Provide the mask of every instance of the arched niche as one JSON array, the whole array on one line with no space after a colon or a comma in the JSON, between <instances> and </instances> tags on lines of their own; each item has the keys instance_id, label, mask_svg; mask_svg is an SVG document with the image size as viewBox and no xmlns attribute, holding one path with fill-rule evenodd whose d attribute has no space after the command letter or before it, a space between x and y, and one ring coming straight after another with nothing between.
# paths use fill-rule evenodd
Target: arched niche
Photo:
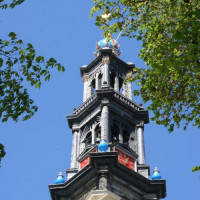
<instances>
[{"instance_id":1,"label":"arched niche","mask_svg":"<svg viewBox=\"0 0 200 200\"><path fill-rule=\"evenodd\" d=\"M95 128L94 130L95 134L95 142L98 142L101 138L101 130L100 123L98 123Z\"/></svg>"},{"instance_id":2,"label":"arched niche","mask_svg":"<svg viewBox=\"0 0 200 200\"><path fill-rule=\"evenodd\" d=\"M123 143L129 145L130 139L130 131L129 131L125 129L123 131Z\"/></svg>"},{"instance_id":3,"label":"arched niche","mask_svg":"<svg viewBox=\"0 0 200 200\"><path fill-rule=\"evenodd\" d=\"M115 142L119 142L119 137L120 129L118 124L117 121L115 121L112 123L111 130L111 142L114 143Z\"/></svg>"},{"instance_id":4,"label":"arched niche","mask_svg":"<svg viewBox=\"0 0 200 200\"><path fill-rule=\"evenodd\" d=\"M84 138L85 146L86 147L87 147L91 145L92 143L92 132L91 131L87 133L85 139Z\"/></svg>"}]
</instances>

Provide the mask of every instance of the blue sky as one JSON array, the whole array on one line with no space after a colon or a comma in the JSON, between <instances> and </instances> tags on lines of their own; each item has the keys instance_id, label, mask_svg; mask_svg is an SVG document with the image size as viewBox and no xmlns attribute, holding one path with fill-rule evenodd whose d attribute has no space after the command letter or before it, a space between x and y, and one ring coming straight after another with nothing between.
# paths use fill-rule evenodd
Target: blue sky
<instances>
[{"instance_id":1,"label":"blue sky","mask_svg":"<svg viewBox=\"0 0 200 200\"><path fill-rule=\"evenodd\" d=\"M79 69L82 65L90 63L94 58L95 43L102 38L102 33L94 24L94 20L89 19L89 12L93 4L91 0L77 0L71 1L61 0L57 1L49 0L26 0L26 2L12 10L0 10L0 38L5 38L8 33L12 31L16 32L20 38L26 42L32 43L39 54L47 58L54 57L66 67L66 72L64 73L53 71L50 82L42 84L41 89L35 89L28 86L29 91L39 109L33 118L25 122L20 121L15 123L11 120L5 123L0 123L0 142L4 144L7 152L6 156L2 161L0 171L0 200L32 200L39 199L46 200L50 199L48 185L54 182L59 171L65 172L70 166L71 140L71 131L68 126L66 116L71 114L73 109L77 107L82 103L83 95L83 83L81 78ZM199 146L200 138L199 130L191 126L185 131L179 129L170 135L165 128L157 125L151 121L145 128L145 139L147 163L151 166L151 173L156 165L159 168L162 176L167 182L167 195L166 200L180 199L185 200L191 199L196 200L200 200L200 172L192 173L191 168L195 165L200 164L200 144ZM144 66L144 63L138 58L138 54L141 47L140 43L126 38L120 38L119 42L121 46L122 53L120 58L126 62L130 61L134 63L138 66ZM141 98L134 98L134 101L141 103Z\"/></svg>"}]
</instances>

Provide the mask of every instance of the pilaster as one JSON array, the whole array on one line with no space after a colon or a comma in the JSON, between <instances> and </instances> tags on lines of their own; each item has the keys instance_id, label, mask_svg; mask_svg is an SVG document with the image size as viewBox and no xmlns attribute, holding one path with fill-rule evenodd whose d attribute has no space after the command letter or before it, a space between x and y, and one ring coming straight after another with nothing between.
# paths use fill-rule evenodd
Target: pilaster
<instances>
[{"instance_id":1,"label":"pilaster","mask_svg":"<svg viewBox=\"0 0 200 200\"><path fill-rule=\"evenodd\" d=\"M88 96L87 98L88 83L88 77L89 76L85 75L81 78L83 78L84 85L83 96L83 102L87 100Z\"/></svg>"},{"instance_id":2,"label":"pilaster","mask_svg":"<svg viewBox=\"0 0 200 200\"><path fill-rule=\"evenodd\" d=\"M141 122L137 125L137 132L138 148L138 163L140 164L144 164L146 163L145 158L145 154L144 139L144 124L145 123Z\"/></svg>"},{"instance_id":3,"label":"pilaster","mask_svg":"<svg viewBox=\"0 0 200 200\"><path fill-rule=\"evenodd\" d=\"M109 69L110 60L108 56L102 58L103 70L104 74L103 72L103 87L109 87L110 85Z\"/></svg>"},{"instance_id":4,"label":"pilaster","mask_svg":"<svg viewBox=\"0 0 200 200\"><path fill-rule=\"evenodd\" d=\"M73 130L73 138L72 145L71 160L71 168L77 168L78 166L78 162L76 160L78 156L78 145L79 147L78 142L78 130Z\"/></svg>"},{"instance_id":5,"label":"pilaster","mask_svg":"<svg viewBox=\"0 0 200 200\"><path fill-rule=\"evenodd\" d=\"M119 77L116 75L115 77L114 88L118 93L119 91Z\"/></svg>"},{"instance_id":6,"label":"pilaster","mask_svg":"<svg viewBox=\"0 0 200 200\"><path fill-rule=\"evenodd\" d=\"M101 138L106 139L109 143L110 139L109 123L109 101L107 100L102 100L101 104L102 104L101 120Z\"/></svg>"}]
</instances>

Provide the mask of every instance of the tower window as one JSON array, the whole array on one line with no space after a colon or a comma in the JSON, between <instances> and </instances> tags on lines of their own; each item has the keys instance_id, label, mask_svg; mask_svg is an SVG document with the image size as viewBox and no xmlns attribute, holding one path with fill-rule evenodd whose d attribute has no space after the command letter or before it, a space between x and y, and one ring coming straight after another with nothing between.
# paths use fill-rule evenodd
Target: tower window
<instances>
[{"instance_id":1,"label":"tower window","mask_svg":"<svg viewBox=\"0 0 200 200\"><path fill-rule=\"evenodd\" d=\"M130 133L128 131L124 130L123 131L123 143L129 145Z\"/></svg>"},{"instance_id":2,"label":"tower window","mask_svg":"<svg viewBox=\"0 0 200 200\"><path fill-rule=\"evenodd\" d=\"M100 124L98 124L95 129L95 134L96 140L100 140L101 138L101 127L98 125Z\"/></svg>"},{"instance_id":3,"label":"tower window","mask_svg":"<svg viewBox=\"0 0 200 200\"><path fill-rule=\"evenodd\" d=\"M95 92L95 79L93 79L93 81L91 83L92 90L92 94L96 93Z\"/></svg>"},{"instance_id":4,"label":"tower window","mask_svg":"<svg viewBox=\"0 0 200 200\"><path fill-rule=\"evenodd\" d=\"M111 141L114 142L119 142L119 128L117 124L113 124L113 125L111 129Z\"/></svg>"},{"instance_id":5,"label":"tower window","mask_svg":"<svg viewBox=\"0 0 200 200\"><path fill-rule=\"evenodd\" d=\"M110 76L110 85L113 89L114 87L115 77L114 73L111 73Z\"/></svg>"},{"instance_id":6,"label":"tower window","mask_svg":"<svg viewBox=\"0 0 200 200\"><path fill-rule=\"evenodd\" d=\"M123 91L122 84L123 86L123 80L120 76L119 79L119 90L121 94Z\"/></svg>"},{"instance_id":7,"label":"tower window","mask_svg":"<svg viewBox=\"0 0 200 200\"><path fill-rule=\"evenodd\" d=\"M92 141L92 133L90 131L86 136L85 141L85 145L86 147L90 145L91 145Z\"/></svg>"}]
</instances>

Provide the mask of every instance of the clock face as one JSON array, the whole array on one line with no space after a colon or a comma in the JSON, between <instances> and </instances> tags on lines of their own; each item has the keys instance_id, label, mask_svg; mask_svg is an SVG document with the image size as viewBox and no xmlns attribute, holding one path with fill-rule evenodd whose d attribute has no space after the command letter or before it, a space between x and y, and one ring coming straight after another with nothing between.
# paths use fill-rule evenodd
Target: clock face
<instances>
[{"instance_id":1,"label":"clock face","mask_svg":"<svg viewBox=\"0 0 200 200\"><path fill-rule=\"evenodd\" d=\"M132 157L128 155L120 150L116 148L115 150L118 154L118 162L134 171L135 171L135 159Z\"/></svg>"}]
</instances>

